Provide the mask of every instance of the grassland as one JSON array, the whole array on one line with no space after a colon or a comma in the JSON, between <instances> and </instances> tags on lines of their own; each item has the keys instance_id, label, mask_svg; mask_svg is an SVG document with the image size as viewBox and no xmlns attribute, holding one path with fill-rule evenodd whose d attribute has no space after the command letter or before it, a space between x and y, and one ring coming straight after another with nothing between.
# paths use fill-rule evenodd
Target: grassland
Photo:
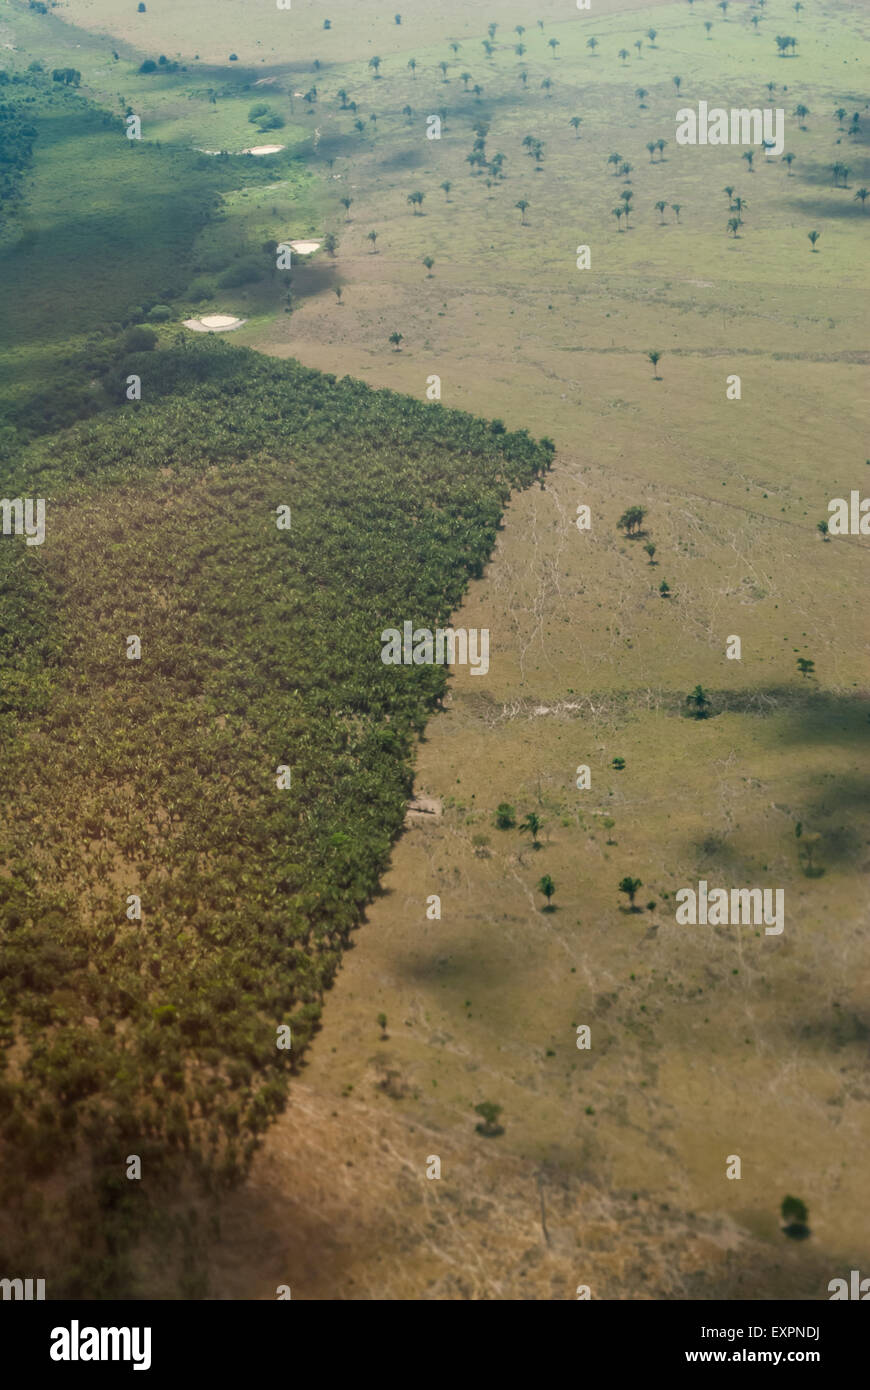
<instances>
[{"instance_id":1,"label":"grassland","mask_svg":"<svg viewBox=\"0 0 870 1390\"><path fill-rule=\"evenodd\" d=\"M281 1281L298 1297L568 1297L589 1268L594 1297L825 1297L828 1279L855 1265L866 1243L862 1174L869 1099L864 1067L869 1030L862 893L870 826L860 752L867 744L868 687L862 599L867 544L852 536L824 544L815 529L831 497L866 489L866 216L854 193L870 183L867 98L858 61L868 19L859 5L768 3L755 33L750 5L613 6L591 17L541 5L545 29L504 4L491 62L482 49L488 15L412 5L399 26L336 5L327 34L312 11L292 10L293 41L275 37L276 15L255 14L243 39L238 6L223 6L204 45L201 10L149 6L147 35L97 0L72 0L69 17L130 46L124 62L159 52L220 67L231 50L248 69L221 117L223 139L243 142L248 89L264 65L288 119L320 134L294 146L331 189L317 210L341 245L294 275L292 315L266 285L244 339L264 351L423 397L431 374L440 376L444 402L554 437L560 453L545 485L513 500L488 574L473 585L456 621L491 629L494 656L486 678L454 673L451 700L419 745L416 790L444 802L438 824L408 829L328 1000L321 1035L212 1257L212 1292L270 1298ZM793 167L757 156L753 173L735 149L675 147L674 111L701 99L729 106L783 105ZM786 931L676 926L672 893L698 880L785 888ZM204 140L204 112L186 115L175 77L151 99L173 140ZM809 1202L813 1239L797 1248L783 1239L776 1214L786 1191ZM542 848L492 822L501 801L543 818ZM643 505L656 564L616 524L630 504ZM471 173L466 158L483 121L487 159L502 151L504 179ZM503 1105L503 1136L480 1138L473 1106L486 1099ZM712 695L712 719L686 720L684 697L699 681ZM260 195L250 224L272 239L287 226ZM640 913L627 912L617 886L626 873L641 878ZM799 855L795 823L817 838L817 877ZM738 237L728 235L729 185L748 202ZM541 1231L537 1173L558 1213L548 1240ZM618 230L611 209L633 190L631 228ZM296 97L316 81L317 111L299 118ZM426 115L447 109L441 140L425 139ZM775 34L799 36L796 57L777 58ZM556 881L553 913L534 886L545 872ZM540 172L521 142L528 134L544 142ZM442 1182L426 1181L427 1155L443 1156ZM592 1051L576 1050L574 1027L592 1026ZM726 401L726 376L741 375L743 400ZM592 507L591 533L573 526L578 504ZM633 166L628 181L606 161L614 150ZM729 1154L744 1159L739 1183L724 1177ZM728 635L742 637L742 661L725 659ZM591 766L592 790L575 789L578 764ZM441 895L442 919L426 919L428 894ZM592 270L575 268L577 246L591 247ZM526 23L521 63L509 31ZM833 187L832 164L849 165L845 186ZM814 677L798 675L797 657L815 660ZM82 73L100 91L97 61ZM646 352L662 352L656 381ZM340 110L340 88L359 112Z\"/></svg>"}]
</instances>

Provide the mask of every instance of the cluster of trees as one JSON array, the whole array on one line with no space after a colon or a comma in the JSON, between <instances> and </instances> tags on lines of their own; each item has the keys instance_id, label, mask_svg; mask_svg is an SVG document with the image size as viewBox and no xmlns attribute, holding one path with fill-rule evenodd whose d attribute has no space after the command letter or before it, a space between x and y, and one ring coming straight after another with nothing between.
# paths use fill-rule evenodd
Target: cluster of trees
<instances>
[{"instance_id":1,"label":"cluster of trees","mask_svg":"<svg viewBox=\"0 0 870 1390\"><path fill-rule=\"evenodd\" d=\"M248 114L248 121L256 125L258 130L262 133L272 130L283 128L285 124L284 117L267 104L260 102L251 107ZM316 88L311 90L316 93Z\"/></svg>"},{"instance_id":2,"label":"cluster of trees","mask_svg":"<svg viewBox=\"0 0 870 1390\"><path fill-rule=\"evenodd\" d=\"M190 1171L211 1184L238 1178L284 1098L288 1079L314 1030L343 948L384 871L412 786L411 749L448 682L444 667L385 668L379 633L407 613L432 628L446 624L472 578L484 572L511 489L528 485L551 464L553 446L457 412L245 352L220 341L198 338L177 349L130 356L118 363L110 388L120 404L131 371L143 378L144 399L31 445L4 481L10 495L50 495L65 517L40 554L11 542L0 547L4 618L0 631L0 766L6 793L0 883L0 1039L17 1044L18 1065L0 1070L0 1133L5 1154L2 1208L9 1209L57 1170L84 1174L69 1223L66 1272L57 1271L55 1292L90 1296L129 1289L118 1262L152 1193ZM28 1228L35 1241L61 1218L45 1192ZM127 1184L123 1164L127 1153L140 1154L148 1184ZM41 767L63 764L64 777L48 798ZM142 638L141 660L125 659L129 633ZM292 1049L276 1047L278 1025L291 1025ZM291 790L277 788L276 768L292 767ZM277 529L276 510L291 506L292 529ZM141 896L141 921L128 916L130 894Z\"/></svg>"}]
</instances>

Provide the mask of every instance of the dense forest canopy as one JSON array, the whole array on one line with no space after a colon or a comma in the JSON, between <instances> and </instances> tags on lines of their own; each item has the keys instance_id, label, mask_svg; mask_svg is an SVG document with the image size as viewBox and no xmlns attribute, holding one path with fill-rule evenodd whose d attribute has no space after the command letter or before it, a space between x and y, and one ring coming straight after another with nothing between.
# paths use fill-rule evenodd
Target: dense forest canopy
<instances>
[{"instance_id":1,"label":"dense forest canopy","mask_svg":"<svg viewBox=\"0 0 870 1390\"><path fill-rule=\"evenodd\" d=\"M108 386L120 401L127 372L141 373L146 395L28 447L5 483L5 494L46 498L46 540L35 548L12 536L0 541L0 584L8 596L0 625L0 762L6 795L0 844L0 986L5 1066L0 1092L7 1201L26 1203L34 1231L47 1212L23 1175L80 1172L70 1211L89 1214L68 1272L68 1291L94 1293L101 1279L124 1280L113 1261L144 1207L119 1175L126 1154L140 1154L152 1180L168 1179L181 1159L209 1183L242 1173L260 1134L283 1103L287 1079L317 1025L323 993L386 865L411 787L413 741L446 688L443 667L385 667L380 659L382 629L407 619L431 628L445 622L487 560L510 488L527 486L551 462L552 446L466 415L203 339L177 350L128 356ZM276 1048L276 1027L291 1025L292 1051ZM142 920L127 918L129 895L141 897ZM141 660L127 659L128 636L141 638ZM293 770L289 791L276 786L279 766ZM290 529L277 526L282 507L290 507Z\"/></svg>"}]
</instances>

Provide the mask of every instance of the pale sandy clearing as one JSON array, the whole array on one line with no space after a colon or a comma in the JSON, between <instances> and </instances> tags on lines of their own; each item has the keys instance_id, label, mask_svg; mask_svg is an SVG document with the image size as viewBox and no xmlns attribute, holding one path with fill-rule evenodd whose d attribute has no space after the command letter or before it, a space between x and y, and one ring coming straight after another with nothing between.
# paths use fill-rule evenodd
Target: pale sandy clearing
<instances>
[{"instance_id":1,"label":"pale sandy clearing","mask_svg":"<svg viewBox=\"0 0 870 1390\"><path fill-rule=\"evenodd\" d=\"M184 325L194 331L203 332L229 331L240 327L245 321L234 316L224 315L209 315L183 321Z\"/></svg>"},{"instance_id":2,"label":"pale sandy clearing","mask_svg":"<svg viewBox=\"0 0 870 1390\"><path fill-rule=\"evenodd\" d=\"M257 156L266 155L279 152L286 147L282 144L277 144L273 145L263 145L249 148L242 151L242 153Z\"/></svg>"},{"instance_id":3,"label":"pale sandy clearing","mask_svg":"<svg viewBox=\"0 0 870 1390\"><path fill-rule=\"evenodd\" d=\"M319 249L321 242L313 240L294 240L289 243L293 251L295 251L300 254L310 254Z\"/></svg>"}]
</instances>

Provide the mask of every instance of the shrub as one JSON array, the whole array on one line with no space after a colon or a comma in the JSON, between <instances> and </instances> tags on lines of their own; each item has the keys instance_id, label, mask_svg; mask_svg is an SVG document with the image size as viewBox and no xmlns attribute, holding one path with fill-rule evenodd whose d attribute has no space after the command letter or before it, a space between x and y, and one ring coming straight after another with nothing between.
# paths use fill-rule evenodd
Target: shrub
<instances>
[{"instance_id":1,"label":"shrub","mask_svg":"<svg viewBox=\"0 0 870 1390\"><path fill-rule=\"evenodd\" d=\"M151 59L147 59L142 62L138 71L142 74L154 73L157 69L157 63Z\"/></svg>"},{"instance_id":2,"label":"shrub","mask_svg":"<svg viewBox=\"0 0 870 1390\"><path fill-rule=\"evenodd\" d=\"M269 113L270 109L266 103L258 103L251 107L248 113L248 121L253 122L257 121L263 116Z\"/></svg>"},{"instance_id":3,"label":"shrub","mask_svg":"<svg viewBox=\"0 0 870 1390\"><path fill-rule=\"evenodd\" d=\"M172 311L170 307L165 305L157 304L150 309L148 315L148 319L152 322L166 322L172 317Z\"/></svg>"},{"instance_id":4,"label":"shrub","mask_svg":"<svg viewBox=\"0 0 870 1390\"><path fill-rule=\"evenodd\" d=\"M209 300L214 298L215 290L214 285L211 279L205 276L197 276L191 283L189 290L189 297L194 303L198 303Z\"/></svg>"},{"instance_id":5,"label":"shrub","mask_svg":"<svg viewBox=\"0 0 870 1390\"><path fill-rule=\"evenodd\" d=\"M153 329L137 325L128 329L123 339L123 347L126 352L135 352L150 351L154 349L158 340L157 335Z\"/></svg>"},{"instance_id":6,"label":"shrub","mask_svg":"<svg viewBox=\"0 0 870 1390\"><path fill-rule=\"evenodd\" d=\"M263 268L259 260L252 257L245 257L227 268L218 278L218 284L223 288L234 288L261 280L263 273Z\"/></svg>"}]
</instances>

